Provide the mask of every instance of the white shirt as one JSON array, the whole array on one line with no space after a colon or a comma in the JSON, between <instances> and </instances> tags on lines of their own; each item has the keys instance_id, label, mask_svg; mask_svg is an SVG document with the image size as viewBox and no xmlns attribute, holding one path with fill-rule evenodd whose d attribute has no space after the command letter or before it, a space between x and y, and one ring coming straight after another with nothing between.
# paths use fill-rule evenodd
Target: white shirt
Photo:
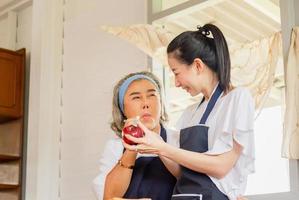
<instances>
[{"instance_id":1,"label":"white shirt","mask_svg":"<svg viewBox=\"0 0 299 200\"><path fill-rule=\"evenodd\" d=\"M94 187L94 192L95 190L98 199L101 200L103 199L104 187L107 174L111 171L121 157L122 156L124 147L123 147L121 139L117 136L115 136L115 138L110 140L107 142L101 157L100 160L100 168L98 176L94 179L93 183ZM165 128L166 130L167 139L167 143L177 147L179 147L179 132L175 130ZM153 157L158 155L146 154L137 154L137 158L142 157L148 156Z\"/></svg>"},{"instance_id":2,"label":"white shirt","mask_svg":"<svg viewBox=\"0 0 299 200\"><path fill-rule=\"evenodd\" d=\"M221 154L230 151L233 146L233 139L243 147L243 150L235 165L227 175L223 179L218 179L210 176L211 180L215 183L219 190L228 196L230 200L234 200L239 196L244 194L246 186L248 173L249 174L254 172L255 149L254 146L254 133L253 129L254 121L254 102L250 92L245 88L239 87L234 89L226 95L219 98L216 103L205 124L209 127L208 134L208 151L204 154L214 155ZM207 106L208 101L204 101L198 108L199 103L192 105L186 109L177 124L177 128L180 129L196 125L198 124Z\"/></svg>"}]
</instances>

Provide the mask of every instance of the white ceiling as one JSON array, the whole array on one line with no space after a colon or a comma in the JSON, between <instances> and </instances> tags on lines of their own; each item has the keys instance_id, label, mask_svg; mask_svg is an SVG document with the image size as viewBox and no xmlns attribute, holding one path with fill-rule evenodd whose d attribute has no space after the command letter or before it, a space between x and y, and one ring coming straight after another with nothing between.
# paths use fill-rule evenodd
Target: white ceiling
<instances>
[{"instance_id":1,"label":"white ceiling","mask_svg":"<svg viewBox=\"0 0 299 200\"><path fill-rule=\"evenodd\" d=\"M276 32L280 31L280 15L279 0L210 0L203 3L195 5L181 12L177 12L176 14L169 15L154 21L153 24L164 27L169 30L177 34L186 30L192 30L196 29L197 25L203 25L207 23L212 23L216 25L224 32L229 44L238 43L244 43L267 37L274 34Z\"/></svg>"}]
</instances>

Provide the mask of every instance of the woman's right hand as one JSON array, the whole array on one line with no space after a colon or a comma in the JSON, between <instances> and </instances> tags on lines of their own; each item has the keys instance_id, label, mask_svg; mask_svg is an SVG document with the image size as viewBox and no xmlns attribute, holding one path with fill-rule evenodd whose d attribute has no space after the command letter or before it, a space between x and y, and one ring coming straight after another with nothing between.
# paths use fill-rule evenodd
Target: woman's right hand
<instances>
[{"instance_id":1,"label":"woman's right hand","mask_svg":"<svg viewBox=\"0 0 299 200\"><path fill-rule=\"evenodd\" d=\"M125 148L130 150L137 151L140 153L151 154L155 154L159 155L160 154L160 150L163 146L165 143L160 135L148 129L142 122L138 121L137 120L137 125L143 130L144 134L144 136L140 138L137 138L130 135L129 134L125 135L126 138L132 141L138 145L132 145L126 144L123 140L123 144Z\"/></svg>"},{"instance_id":2,"label":"woman's right hand","mask_svg":"<svg viewBox=\"0 0 299 200\"><path fill-rule=\"evenodd\" d=\"M130 151L126 151L128 152L133 153L137 153L137 149L136 148L132 149L132 148L128 148L128 146L129 146L132 147L131 146L135 147L135 145L129 145L125 142L126 141L125 138L126 140L125 136L126 138L124 131L125 128L132 125L135 126L137 126L137 121L140 119L137 117L133 118L129 118L125 120L125 122L121 135L122 133L122 143L125 149Z\"/></svg>"}]
</instances>

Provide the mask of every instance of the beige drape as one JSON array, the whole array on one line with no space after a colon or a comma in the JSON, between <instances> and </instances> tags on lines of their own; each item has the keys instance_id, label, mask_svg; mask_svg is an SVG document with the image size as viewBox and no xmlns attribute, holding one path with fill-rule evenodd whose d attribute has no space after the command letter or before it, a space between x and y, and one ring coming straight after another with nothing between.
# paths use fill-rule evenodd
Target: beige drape
<instances>
[{"instance_id":1,"label":"beige drape","mask_svg":"<svg viewBox=\"0 0 299 200\"><path fill-rule=\"evenodd\" d=\"M231 58L232 62L232 81L235 86L244 86L249 88L254 96L257 109L261 109L263 104L268 96L273 83L278 58L282 56L281 43L281 33L276 33L271 37L245 44L234 45L230 47ZM102 29L134 44L148 55L160 61L164 66L168 66L167 60L166 49L169 42L174 38L174 34L164 29L162 29L146 24L142 24L138 25L134 25L123 27L102 27Z\"/></svg>"},{"instance_id":2,"label":"beige drape","mask_svg":"<svg viewBox=\"0 0 299 200\"><path fill-rule=\"evenodd\" d=\"M167 65L166 48L169 42L173 39L175 35L165 29L164 29L147 24L135 24L137 25L123 26L102 26L102 30L103 30L125 40L131 43L136 46L149 56L160 61L163 65Z\"/></svg>"},{"instance_id":3,"label":"beige drape","mask_svg":"<svg viewBox=\"0 0 299 200\"><path fill-rule=\"evenodd\" d=\"M261 110L268 96L274 81L276 67L277 69L278 59L282 59L282 55L281 34L276 32L272 37L259 40L249 43L232 46L229 47L230 51L232 65L231 78L233 85L238 86L243 86L249 88L255 100L256 109Z\"/></svg>"},{"instance_id":4,"label":"beige drape","mask_svg":"<svg viewBox=\"0 0 299 200\"><path fill-rule=\"evenodd\" d=\"M282 150L282 156L292 159L299 159L299 27L295 27L292 31L291 42L288 57L287 64L285 67L285 80L286 88L285 93L286 91L285 97L286 105L284 123L284 127Z\"/></svg>"}]
</instances>

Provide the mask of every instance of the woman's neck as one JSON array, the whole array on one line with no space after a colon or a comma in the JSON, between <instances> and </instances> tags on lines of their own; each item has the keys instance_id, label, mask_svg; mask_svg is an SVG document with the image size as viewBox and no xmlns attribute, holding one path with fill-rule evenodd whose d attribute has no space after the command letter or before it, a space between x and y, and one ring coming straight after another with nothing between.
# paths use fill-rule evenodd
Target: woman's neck
<instances>
[{"instance_id":1,"label":"woman's neck","mask_svg":"<svg viewBox=\"0 0 299 200\"><path fill-rule=\"evenodd\" d=\"M214 77L211 77L213 78L209 80L207 86L202 92L205 98L205 100L209 100L216 86L217 86L219 82L218 78Z\"/></svg>"}]
</instances>

